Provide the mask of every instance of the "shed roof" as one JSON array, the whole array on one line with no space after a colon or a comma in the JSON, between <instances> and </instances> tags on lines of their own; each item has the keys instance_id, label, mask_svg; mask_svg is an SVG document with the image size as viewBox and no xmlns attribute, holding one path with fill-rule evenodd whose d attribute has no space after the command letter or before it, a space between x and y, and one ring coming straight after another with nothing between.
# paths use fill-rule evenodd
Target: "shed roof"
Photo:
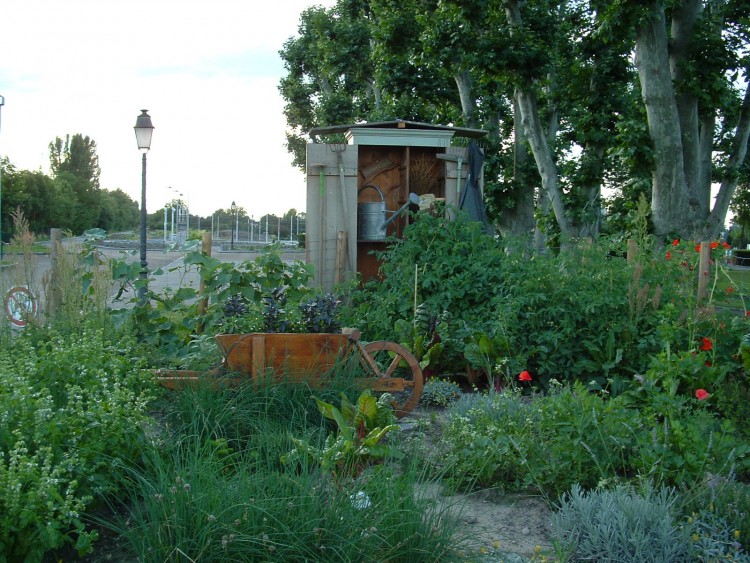
<instances>
[{"instance_id":1,"label":"shed roof","mask_svg":"<svg viewBox=\"0 0 750 563\"><path fill-rule=\"evenodd\" d=\"M488 131L478 129L448 126L397 119L388 121L340 125L318 127L311 129L309 133L312 140L317 143L317 136L344 133L352 129L362 129L366 128L379 129L408 129L452 131L455 136L471 138L481 138L488 134Z\"/></svg>"}]
</instances>

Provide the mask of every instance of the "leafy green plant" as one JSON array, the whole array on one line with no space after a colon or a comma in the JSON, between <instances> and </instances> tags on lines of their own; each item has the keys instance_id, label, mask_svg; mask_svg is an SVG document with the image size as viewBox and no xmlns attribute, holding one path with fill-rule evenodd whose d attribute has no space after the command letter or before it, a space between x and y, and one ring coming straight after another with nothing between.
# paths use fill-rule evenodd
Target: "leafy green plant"
<instances>
[{"instance_id":1,"label":"leafy green plant","mask_svg":"<svg viewBox=\"0 0 750 563\"><path fill-rule=\"evenodd\" d=\"M358 477L367 466L376 461L381 461L388 457L398 457L401 453L382 441L388 433L400 429L395 422L395 415L391 406L392 397L386 392L376 399L369 389L365 389L353 405L342 392L340 409L329 403L316 398L319 411L327 418L336 422L337 432L328 436L322 449L315 448L302 439L292 438L296 448L283 459L285 463L295 462L303 454L317 461L324 470L332 473L336 481L340 482L345 479Z\"/></svg>"},{"instance_id":2,"label":"leafy green plant","mask_svg":"<svg viewBox=\"0 0 750 563\"><path fill-rule=\"evenodd\" d=\"M432 405L444 407L448 406L460 398L463 393L460 386L455 382L443 379L435 378L431 378L425 383L420 401L423 405Z\"/></svg>"},{"instance_id":3,"label":"leafy green plant","mask_svg":"<svg viewBox=\"0 0 750 563\"><path fill-rule=\"evenodd\" d=\"M119 462L126 459L136 459L145 439L144 431L148 404L154 395L153 384L140 368L143 364L132 341L123 334L87 328L78 334L63 334L53 331L26 333L17 337L13 349L0 351L0 411L4 413L0 431L0 451L7 453L0 457L0 551L10 560L40 561L44 552L69 546L82 553L89 551L97 533L87 528L83 513L106 495L116 493L124 481Z\"/></svg>"},{"instance_id":4,"label":"leafy green plant","mask_svg":"<svg viewBox=\"0 0 750 563\"><path fill-rule=\"evenodd\" d=\"M663 488L655 491L647 487L641 494L627 487L618 487L610 491L606 490L586 492L575 484L569 492L561 498L559 509L552 516L555 549L562 560L595 560L657 562L689 560L689 549L686 535L678 524L675 514L675 494L673 490Z\"/></svg>"},{"instance_id":5,"label":"leafy green plant","mask_svg":"<svg viewBox=\"0 0 750 563\"><path fill-rule=\"evenodd\" d=\"M702 514L706 517L698 520L707 524L714 524L718 521L722 525L713 527L723 533L721 539L724 543L729 539L729 544L725 543L725 548L737 549L736 543L740 544L746 554L750 549L750 485L727 478L709 475L703 484L688 491L683 496L684 500L682 510L688 526L696 522L696 516ZM690 535L698 533L698 538L692 537L696 541L705 532L710 531L712 527L698 526L705 529L693 531ZM710 539L713 534L708 534Z\"/></svg>"},{"instance_id":6,"label":"leafy green plant","mask_svg":"<svg viewBox=\"0 0 750 563\"><path fill-rule=\"evenodd\" d=\"M413 320L397 319L394 324L394 331L397 341L412 352L419 363L422 370L428 376L432 373L437 373L440 367L440 361L444 348L440 331L444 328L446 314L439 316L430 312L426 304L422 303L415 308Z\"/></svg>"}]
</instances>

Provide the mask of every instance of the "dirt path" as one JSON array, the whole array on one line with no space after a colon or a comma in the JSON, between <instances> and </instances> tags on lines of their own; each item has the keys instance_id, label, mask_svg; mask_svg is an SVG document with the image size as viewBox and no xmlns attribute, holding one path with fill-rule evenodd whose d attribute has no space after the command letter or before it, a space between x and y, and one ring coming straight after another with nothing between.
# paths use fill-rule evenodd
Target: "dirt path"
<instances>
[{"instance_id":1,"label":"dirt path","mask_svg":"<svg viewBox=\"0 0 750 563\"><path fill-rule=\"evenodd\" d=\"M544 499L528 495L503 493L493 489L482 490L466 494L453 494L438 484L427 484L417 492L427 498L436 498L440 507L448 508L466 528L461 532L466 538L464 545L466 551L486 555L485 561L512 561L508 556L514 554L520 556L519 561L527 560L540 550L549 554L552 550L551 539L550 509ZM399 422L403 433L415 435L423 433L427 443L437 447L440 433L440 415L435 412L417 407L413 413Z\"/></svg>"}]
</instances>

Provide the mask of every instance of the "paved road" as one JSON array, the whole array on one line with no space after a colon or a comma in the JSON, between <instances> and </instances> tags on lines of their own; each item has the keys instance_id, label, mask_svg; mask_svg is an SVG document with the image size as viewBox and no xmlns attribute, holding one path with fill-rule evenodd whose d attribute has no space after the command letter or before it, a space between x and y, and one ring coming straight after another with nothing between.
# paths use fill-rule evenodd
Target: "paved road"
<instances>
[{"instance_id":1,"label":"paved road","mask_svg":"<svg viewBox=\"0 0 750 563\"><path fill-rule=\"evenodd\" d=\"M6 254L3 261L12 265L0 268L0 297L3 309L0 313L0 317L4 316L5 302L9 291L16 286L25 286L30 288L42 308L46 300L45 289L49 282L51 263L50 255L44 254L34 254L27 258ZM158 293L168 288L193 287L197 289L199 285L198 275L194 270L187 273L181 268L185 254L177 251L149 250L147 254L147 262L151 277L149 288ZM232 262L236 263L256 258L260 254L256 252L222 252L215 246L211 255L223 262ZM139 252L125 253L121 250L109 248L99 248L105 258L122 258L129 262L140 262ZM282 254L284 260L304 260L304 251L295 251ZM162 273L154 274L160 268Z\"/></svg>"}]
</instances>

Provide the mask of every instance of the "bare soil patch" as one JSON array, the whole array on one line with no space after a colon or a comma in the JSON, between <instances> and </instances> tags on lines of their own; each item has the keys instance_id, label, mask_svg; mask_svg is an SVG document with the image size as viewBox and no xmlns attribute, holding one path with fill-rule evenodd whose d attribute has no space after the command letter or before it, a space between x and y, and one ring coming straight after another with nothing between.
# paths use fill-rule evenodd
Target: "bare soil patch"
<instances>
[{"instance_id":1,"label":"bare soil patch","mask_svg":"<svg viewBox=\"0 0 750 563\"><path fill-rule=\"evenodd\" d=\"M487 489L464 493L456 493L439 484L430 484L422 487L418 494L437 499L439 507L448 509L465 527L461 535L465 537L463 547L469 552L487 554L492 561L492 554L514 554L530 559L538 550L548 553L552 550L551 537L551 511L546 501L538 496L505 493L494 489ZM442 409L426 408L419 406L407 417L401 420L400 424L404 433L423 433L429 448L439 453L440 443Z\"/></svg>"}]
</instances>

